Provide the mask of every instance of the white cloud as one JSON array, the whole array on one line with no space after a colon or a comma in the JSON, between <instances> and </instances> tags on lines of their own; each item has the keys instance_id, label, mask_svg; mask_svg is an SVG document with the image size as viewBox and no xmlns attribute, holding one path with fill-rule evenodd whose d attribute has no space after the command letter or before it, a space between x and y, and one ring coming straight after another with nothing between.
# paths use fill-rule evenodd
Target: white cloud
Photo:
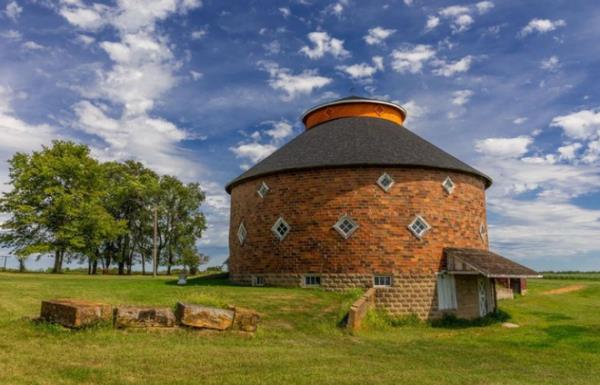
<instances>
[{"instance_id":1,"label":"white cloud","mask_svg":"<svg viewBox=\"0 0 600 385\"><path fill-rule=\"evenodd\" d=\"M23 49L24 48L30 50L43 50L45 47L33 41L28 41L22 44Z\"/></svg>"},{"instance_id":2,"label":"white cloud","mask_svg":"<svg viewBox=\"0 0 600 385\"><path fill-rule=\"evenodd\" d=\"M383 58L379 56L372 57L373 64L372 65L365 63L356 64L347 66L341 66L335 67L344 72L354 79L371 79L375 73L384 69L383 62Z\"/></svg>"},{"instance_id":3,"label":"white cloud","mask_svg":"<svg viewBox=\"0 0 600 385\"><path fill-rule=\"evenodd\" d=\"M293 126L286 120L279 121L270 121L265 123L270 125L273 127L270 129L265 131L265 134L269 136L274 140L278 141L286 138L290 136L293 132Z\"/></svg>"},{"instance_id":4,"label":"white cloud","mask_svg":"<svg viewBox=\"0 0 600 385\"><path fill-rule=\"evenodd\" d=\"M394 29L386 29L378 26L368 30L368 34L363 37L367 44L372 45L383 44L386 39L397 31Z\"/></svg>"},{"instance_id":5,"label":"white cloud","mask_svg":"<svg viewBox=\"0 0 600 385\"><path fill-rule=\"evenodd\" d=\"M304 54L311 59L318 59L322 57L326 54L330 54L337 58L345 58L351 55L343 46L344 41L332 37L326 32L312 32L308 34L309 40L313 43L313 47L305 46L301 48L300 52Z\"/></svg>"},{"instance_id":6,"label":"white cloud","mask_svg":"<svg viewBox=\"0 0 600 385\"><path fill-rule=\"evenodd\" d=\"M10 1L6 6L4 11L7 16L14 21L16 21L18 17L19 17L23 10L23 8L16 2L18 1Z\"/></svg>"},{"instance_id":7,"label":"white cloud","mask_svg":"<svg viewBox=\"0 0 600 385\"><path fill-rule=\"evenodd\" d=\"M200 30L196 30L191 33L191 38L194 40L199 40L206 36L207 32L207 29L202 29Z\"/></svg>"},{"instance_id":8,"label":"white cloud","mask_svg":"<svg viewBox=\"0 0 600 385\"><path fill-rule=\"evenodd\" d=\"M269 84L274 90L283 90L286 94L284 100L290 100L301 94L310 94L313 90L321 88L331 83L332 79L318 75L317 70L306 70L296 75L291 73L290 69L279 67L276 63L262 61L257 64L270 75Z\"/></svg>"},{"instance_id":9,"label":"white cloud","mask_svg":"<svg viewBox=\"0 0 600 385\"><path fill-rule=\"evenodd\" d=\"M289 8L285 7L281 7L277 10L279 10L284 18L286 18L290 16L291 14L291 12Z\"/></svg>"},{"instance_id":10,"label":"white cloud","mask_svg":"<svg viewBox=\"0 0 600 385\"><path fill-rule=\"evenodd\" d=\"M418 103L414 100L410 100L403 103L398 103L406 109L407 113L406 123L409 124L415 123L418 119L426 115L427 109L423 106Z\"/></svg>"},{"instance_id":11,"label":"white cloud","mask_svg":"<svg viewBox=\"0 0 600 385\"><path fill-rule=\"evenodd\" d=\"M430 31L436 28L440 23L440 18L436 16L431 15L429 16L428 16L425 27L426 31Z\"/></svg>"},{"instance_id":12,"label":"white cloud","mask_svg":"<svg viewBox=\"0 0 600 385\"><path fill-rule=\"evenodd\" d=\"M534 140L528 136L518 136L520 137L506 138L489 138L476 141L475 144L476 151L488 156L503 158L512 158L519 157L528 152L528 147Z\"/></svg>"},{"instance_id":13,"label":"white cloud","mask_svg":"<svg viewBox=\"0 0 600 385\"><path fill-rule=\"evenodd\" d=\"M342 15L345 8L348 4L348 0L341 0L328 6L325 10L325 12L330 13L339 18L341 18Z\"/></svg>"},{"instance_id":14,"label":"white cloud","mask_svg":"<svg viewBox=\"0 0 600 385\"><path fill-rule=\"evenodd\" d=\"M521 30L520 35L522 36L526 36L535 32L542 34L556 30L557 28L566 26L566 22L562 19L554 20L554 21L547 19L540 19L534 18Z\"/></svg>"},{"instance_id":15,"label":"white cloud","mask_svg":"<svg viewBox=\"0 0 600 385\"><path fill-rule=\"evenodd\" d=\"M548 58L543 60L542 60L540 64L540 68L550 71L554 71L559 68L560 64L559 60L557 56L552 56Z\"/></svg>"},{"instance_id":16,"label":"white cloud","mask_svg":"<svg viewBox=\"0 0 600 385\"><path fill-rule=\"evenodd\" d=\"M554 117L551 122L551 126L562 128L565 134L569 137L575 139L590 139L598 135L600 130L600 113L592 110L582 110L577 112L561 116Z\"/></svg>"},{"instance_id":17,"label":"white cloud","mask_svg":"<svg viewBox=\"0 0 600 385\"><path fill-rule=\"evenodd\" d=\"M261 160L265 158L275 151L277 147L271 144L263 144L256 142L250 143L242 143L235 147L231 147L230 150L235 153L237 158L245 158L249 160L253 163L259 162Z\"/></svg>"},{"instance_id":18,"label":"white cloud","mask_svg":"<svg viewBox=\"0 0 600 385\"><path fill-rule=\"evenodd\" d=\"M438 14L442 17L450 20L451 26L453 33L460 33L468 30L475 21L473 17L475 12L479 13L480 15L486 13L494 7L494 4L490 1L482 1L472 5L467 6L463 5L455 5L446 7L439 10ZM430 30L438 26L440 19L430 15L426 26L426 30Z\"/></svg>"},{"instance_id":19,"label":"white cloud","mask_svg":"<svg viewBox=\"0 0 600 385\"><path fill-rule=\"evenodd\" d=\"M460 106L467 104L474 93L470 90L458 90L460 91L455 91L453 94L452 104Z\"/></svg>"},{"instance_id":20,"label":"white cloud","mask_svg":"<svg viewBox=\"0 0 600 385\"><path fill-rule=\"evenodd\" d=\"M103 27L113 27L117 32L117 41L102 41L99 45L112 61L112 67L96 71L97 81L81 90L84 99L74 104L73 108L76 119L73 123L74 127L102 140L92 147L93 154L101 159L113 159L120 160L132 158L142 161L159 172L177 175L185 179L193 177L202 169L184 157L178 144L189 138L187 133L169 121L152 115L152 110L161 97L177 83L175 73L181 64L174 56L167 38L155 29L157 22L177 13L182 14L201 5L197 0L147 0L142 8L135 0L120 0L113 6L97 5L86 5L76 0L61 2L59 13L72 25L92 33Z\"/></svg>"},{"instance_id":21,"label":"white cloud","mask_svg":"<svg viewBox=\"0 0 600 385\"><path fill-rule=\"evenodd\" d=\"M93 43L95 42L95 38L92 37L87 35L81 34L80 33L77 37L77 41L86 46L88 46Z\"/></svg>"},{"instance_id":22,"label":"white cloud","mask_svg":"<svg viewBox=\"0 0 600 385\"><path fill-rule=\"evenodd\" d=\"M494 8L494 6L493 2L489 1L482 1L477 3L476 2L476 7L480 14L483 14Z\"/></svg>"},{"instance_id":23,"label":"white cloud","mask_svg":"<svg viewBox=\"0 0 600 385\"><path fill-rule=\"evenodd\" d=\"M463 73L469 70L473 60L472 56L469 55L457 61L449 63L443 60L435 61L433 65L440 67L432 71L434 74L439 76L450 77L458 73Z\"/></svg>"},{"instance_id":24,"label":"white cloud","mask_svg":"<svg viewBox=\"0 0 600 385\"><path fill-rule=\"evenodd\" d=\"M200 72L192 70L190 70L190 74L193 80L196 81L201 79L202 77L203 79L204 74Z\"/></svg>"},{"instance_id":25,"label":"white cloud","mask_svg":"<svg viewBox=\"0 0 600 385\"><path fill-rule=\"evenodd\" d=\"M408 46L408 45L401 48L394 50L391 55L393 60L391 65L394 70L400 73L419 73L422 69L424 64L435 57L436 52L430 45L424 45Z\"/></svg>"},{"instance_id":26,"label":"white cloud","mask_svg":"<svg viewBox=\"0 0 600 385\"><path fill-rule=\"evenodd\" d=\"M13 30L10 30L0 33L0 36L8 40L17 41L21 40L22 39L22 35L19 31Z\"/></svg>"},{"instance_id":27,"label":"white cloud","mask_svg":"<svg viewBox=\"0 0 600 385\"><path fill-rule=\"evenodd\" d=\"M562 146L558 148L558 152L560 155L560 159L566 160L569 161L573 160L576 158L576 154L579 149L583 147L581 143L573 143L566 145Z\"/></svg>"},{"instance_id":28,"label":"white cloud","mask_svg":"<svg viewBox=\"0 0 600 385\"><path fill-rule=\"evenodd\" d=\"M513 120L513 122L514 124L519 125L524 123L529 119L526 117L518 117Z\"/></svg>"},{"instance_id":29,"label":"white cloud","mask_svg":"<svg viewBox=\"0 0 600 385\"><path fill-rule=\"evenodd\" d=\"M403 1L405 5L410 6L413 4L414 0L405 0Z\"/></svg>"},{"instance_id":30,"label":"white cloud","mask_svg":"<svg viewBox=\"0 0 600 385\"><path fill-rule=\"evenodd\" d=\"M27 152L40 149L41 144L49 144L51 140L60 138L55 128L47 124L30 124L20 119L16 116L12 107L13 100L22 99L27 96L23 93L14 92L11 88L0 85L0 161L4 164L16 151ZM0 175L0 191L6 191L7 175Z\"/></svg>"}]
</instances>

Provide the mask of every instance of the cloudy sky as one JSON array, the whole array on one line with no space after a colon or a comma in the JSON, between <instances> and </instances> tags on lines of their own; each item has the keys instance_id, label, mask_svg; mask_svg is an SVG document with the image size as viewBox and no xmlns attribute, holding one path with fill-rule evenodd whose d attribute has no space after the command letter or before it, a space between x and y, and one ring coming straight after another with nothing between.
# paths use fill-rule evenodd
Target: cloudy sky
<instances>
[{"instance_id":1,"label":"cloudy sky","mask_svg":"<svg viewBox=\"0 0 600 385\"><path fill-rule=\"evenodd\" d=\"M299 0L275 1L125 0L89 2L82 0L0 0L0 183L7 180L6 160L16 151L31 151L57 137L87 143L98 159L136 159L163 173L173 174L187 181L200 181L207 194L205 209L210 226L200 246L217 264L226 259L229 199L222 186L302 131L298 118L305 109L319 102L351 94L388 99L402 104L409 111L406 127L495 178L495 184L488 191L489 233L493 250L538 269L600 269L600 49L600 10L592 1L493 1L467 2L408 0L372 1L345 0L333 1Z\"/></svg>"}]
</instances>

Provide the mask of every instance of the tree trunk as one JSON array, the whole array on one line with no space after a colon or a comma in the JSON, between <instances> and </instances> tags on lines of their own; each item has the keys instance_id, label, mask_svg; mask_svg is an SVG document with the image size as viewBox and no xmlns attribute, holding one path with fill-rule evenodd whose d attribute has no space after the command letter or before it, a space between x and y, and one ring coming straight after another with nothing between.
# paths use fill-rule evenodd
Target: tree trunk
<instances>
[{"instance_id":1,"label":"tree trunk","mask_svg":"<svg viewBox=\"0 0 600 385\"><path fill-rule=\"evenodd\" d=\"M91 258L88 257L88 269L87 274L90 275L91 275L92 266L92 262Z\"/></svg>"},{"instance_id":2,"label":"tree trunk","mask_svg":"<svg viewBox=\"0 0 600 385\"><path fill-rule=\"evenodd\" d=\"M118 275L124 275L125 269L125 262L123 261L119 261L118 264Z\"/></svg>"},{"instance_id":3,"label":"tree trunk","mask_svg":"<svg viewBox=\"0 0 600 385\"><path fill-rule=\"evenodd\" d=\"M127 264L127 275L131 275L132 272L133 258L134 253L132 248L129 253Z\"/></svg>"},{"instance_id":4,"label":"tree trunk","mask_svg":"<svg viewBox=\"0 0 600 385\"><path fill-rule=\"evenodd\" d=\"M167 275L171 275L171 269L173 261L173 257L171 247L169 247L168 252L167 269Z\"/></svg>"},{"instance_id":5,"label":"tree trunk","mask_svg":"<svg viewBox=\"0 0 600 385\"><path fill-rule=\"evenodd\" d=\"M56 250L55 253L55 259L53 268L52 273L60 273L62 270L62 260L64 251L60 250Z\"/></svg>"},{"instance_id":6,"label":"tree trunk","mask_svg":"<svg viewBox=\"0 0 600 385\"><path fill-rule=\"evenodd\" d=\"M145 275L146 274L145 267L145 255L142 251L141 255L142 271L142 275Z\"/></svg>"},{"instance_id":7,"label":"tree trunk","mask_svg":"<svg viewBox=\"0 0 600 385\"><path fill-rule=\"evenodd\" d=\"M92 266L92 274L95 275L97 274L98 260L96 259L94 259Z\"/></svg>"},{"instance_id":8,"label":"tree trunk","mask_svg":"<svg viewBox=\"0 0 600 385\"><path fill-rule=\"evenodd\" d=\"M26 271L25 261L22 259L20 258L18 259L19 263L19 272L23 273L24 272Z\"/></svg>"}]
</instances>

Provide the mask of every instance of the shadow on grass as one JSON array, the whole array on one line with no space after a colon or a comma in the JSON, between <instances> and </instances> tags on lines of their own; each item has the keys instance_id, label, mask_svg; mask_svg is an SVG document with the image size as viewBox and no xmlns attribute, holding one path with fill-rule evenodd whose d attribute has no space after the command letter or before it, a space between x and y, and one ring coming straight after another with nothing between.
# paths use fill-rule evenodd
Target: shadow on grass
<instances>
[{"instance_id":1,"label":"shadow on grass","mask_svg":"<svg viewBox=\"0 0 600 385\"><path fill-rule=\"evenodd\" d=\"M473 327L479 327L492 325L508 321L511 317L508 313L498 309L497 311L480 318L470 320L459 318L454 315L446 315L440 319L430 321L431 327L453 329L463 329Z\"/></svg>"},{"instance_id":2,"label":"shadow on grass","mask_svg":"<svg viewBox=\"0 0 600 385\"><path fill-rule=\"evenodd\" d=\"M217 274L212 274L188 279L185 286L240 286L230 282L228 279L229 276L228 273L219 273ZM178 277L171 280L165 281L165 285L177 286Z\"/></svg>"}]
</instances>

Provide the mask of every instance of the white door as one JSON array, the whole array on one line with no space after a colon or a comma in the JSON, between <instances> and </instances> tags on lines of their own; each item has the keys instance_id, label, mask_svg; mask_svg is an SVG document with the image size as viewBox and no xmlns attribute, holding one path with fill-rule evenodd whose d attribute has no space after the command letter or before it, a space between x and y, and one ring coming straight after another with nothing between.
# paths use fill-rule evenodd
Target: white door
<instances>
[{"instance_id":1,"label":"white door","mask_svg":"<svg viewBox=\"0 0 600 385\"><path fill-rule=\"evenodd\" d=\"M487 279L483 277L479 277L478 280L478 292L479 304L480 316L483 317L488 313L488 307L487 284Z\"/></svg>"}]
</instances>

